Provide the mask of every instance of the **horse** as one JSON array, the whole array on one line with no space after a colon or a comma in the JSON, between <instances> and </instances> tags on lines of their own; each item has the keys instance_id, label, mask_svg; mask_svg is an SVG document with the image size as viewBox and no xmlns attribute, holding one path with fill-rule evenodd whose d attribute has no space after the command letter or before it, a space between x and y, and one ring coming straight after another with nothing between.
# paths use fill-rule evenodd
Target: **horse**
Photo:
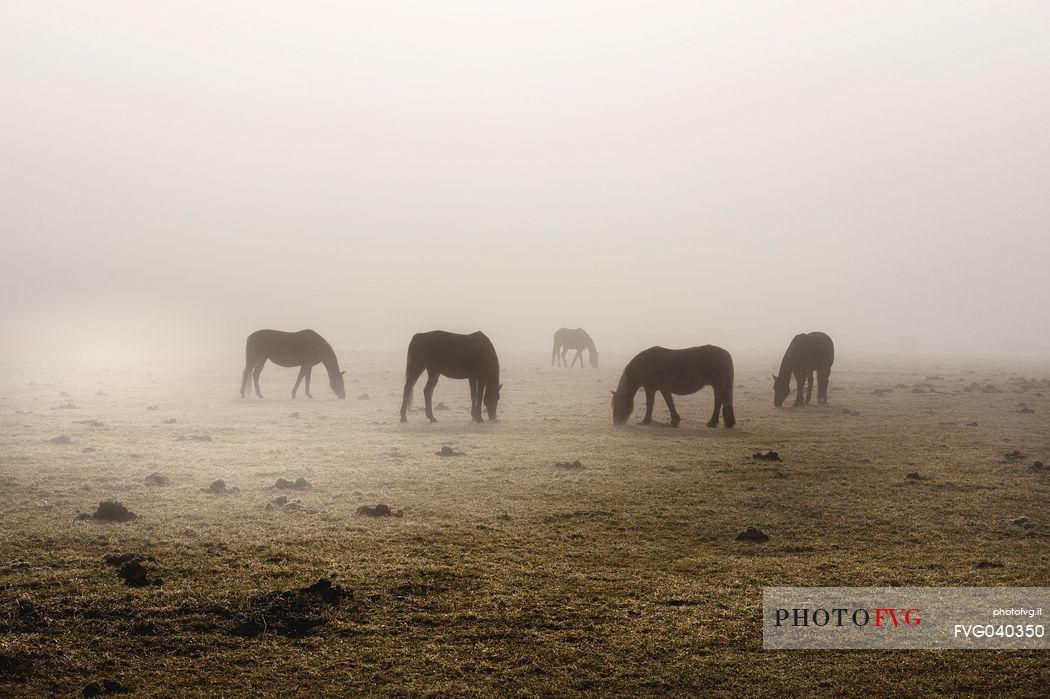
<instances>
[{"instance_id":1,"label":"horse","mask_svg":"<svg viewBox=\"0 0 1050 699\"><path fill-rule=\"evenodd\" d=\"M826 404L830 372L834 359L834 346L830 337L821 331L795 335L783 357L779 373L774 375L774 407L781 407L790 392L790 379L793 374L797 385L797 393L793 407L801 407L810 403L813 385L813 372L816 371L818 382L818 403ZM803 387L805 383L806 387L805 397L803 400Z\"/></svg>"},{"instance_id":2,"label":"horse","mask_svg":"<svg viewBox=\"0 0 1050 699\"><path fill-rule=\"evenodd\" d=\"M415 334L412 338L408 348L404 391L400 417L402 423L407 422L407 410L411 403L414 385L425 369L429 375L423 390L426 416L433 423L437 422L432 410L432 395L440 375L455 379L468 379L471 393L471 415L475 422L482 423L482 404L487 411L489 420L496 420L496 412L502 386L499 382L499 362L495 349L488 337L480 331L469 334L459 334L439 330Z\"/></svg>"},{"instance_id":3,"label":"horse","mask_svg":"<svg viewBox=\"0 0 1050 699\"><path fill-rule=\"evenodd\" d=\"M711 344L683 349L668 349L656 346L640 352L625 367L616 390L612 392L613 423L618 426L625 424L633 410L634 397L640 387L644 388L646 396L646 412L642 424L651 424L656 391L660 391L671 413L671 425L677 428L681 419L673 403L672 394L683 395L695 393L707 385L712 386L715 396L714 411L710 420L706 423L708 427L718 427L720 409L727 429L735 426L735 416L732 403L733 397L734 367L731 355L724 349Z\"/></svg>"},{"instance_id":4,"label":"horse","mask_svg":"<svg viewBox=\"0 0 1050 699\"><path fill-rule=\"evenodd\" d=\"M557 357L559 367L563 365L567 367L574 366L578 359L582 369L583 365L582 351L586 349L589 354L589 362L592 367L598 367L598 353L592 339L586 331L581 328L572 329L566 328L560 328L554 335L554 340L552 354L552 367ZM571 365L566 362L566 356L570 349L577 350Z\"/></svg>"},{"instance_id":5,"label":"horse","mask_svg":"<svg viewBox=\"0 0 1050 699\"><path fill-rule=\"evenodd\" d=\"M259 386L259 377L267 359L283 367L300 366L299 374L292 391L292 398L295 399L300 383L305 380L305 395L311 399L310 382L312 367L319 363L323 363L328 374L331 390L341 399L345 399L344 372L340 371L334 351L328 342L315 331L308 329L292 332L263 329L249 334L246 343L246 362L242 378L241 399L245 398L249 377L253 378L255 393L259 398L263 398Z\"/></svg>"}]
</instances>

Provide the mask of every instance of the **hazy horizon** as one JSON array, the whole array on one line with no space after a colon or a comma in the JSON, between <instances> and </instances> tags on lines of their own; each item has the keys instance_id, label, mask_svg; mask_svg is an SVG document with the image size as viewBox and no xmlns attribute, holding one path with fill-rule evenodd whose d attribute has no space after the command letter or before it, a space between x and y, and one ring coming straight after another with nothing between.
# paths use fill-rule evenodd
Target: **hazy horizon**
<instances>
[{"instance_id":1,"label":"hazy horizon","mask_svg":"<svg viewBox=\"0 0 1050 699\"><path fill-rule=\"evenodd\" d=\"M184 3L161 7L130 2L6 4L0 11L1 162L0 354L86 354L101 361L116 355L239 350L251 330L315 328L342 350L401 350L421 330L486 331L501 351L548 351L554 329L583 326L606 351L714 343L733 351L782 352L795 332L824 329L842 351L1050 357L1049 215L1050 211L1050 4L941 1L924 3L456 3Z\"/></svg>"}]
</instances>

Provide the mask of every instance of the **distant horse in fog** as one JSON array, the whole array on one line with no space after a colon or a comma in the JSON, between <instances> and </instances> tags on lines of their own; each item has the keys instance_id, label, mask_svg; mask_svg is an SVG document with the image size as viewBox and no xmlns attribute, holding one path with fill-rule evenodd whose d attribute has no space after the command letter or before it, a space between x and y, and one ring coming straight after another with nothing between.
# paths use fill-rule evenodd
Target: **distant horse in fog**
<instances>
[{"instance_id":1,"label":"distant horse in fog","mask_svg":"<svg viewBox=\"0 0 1050 699\"><path fill-rule=\"evenodd\" d=\"M774 405L780 408L790 392L790 380L793 374L796 380L797 392L793 407L800 407L810 402L813 385L813 372L817 372L818 386L818 403L826 404L829 379L832 365L834 361L834 346L830 337L821 331L795 335L783 357L779 373L774 376ZM803 401L803 387L805 383L806 391Z\"/></svg>"},{"instance_id":2,"label":"distant horse in fog","mask_svg":"<svg viewBox=\"0 0 1050 699\"><path fill-rule=\"evenodd\" d=\"M496 412L502 386L499 382L499 362L495 349L488 337L479 331L471 334L459 334L442 331L432 331L414 335L408 347L404 393L400 421L407 422L407 410L411 403L414 385L424 370L428 371L428 378L423 389L426 416L432 423L437 422L432 410L432 395L440 375L455 379L468 379L471 393L471 413L473 421L482 422L482 405L486 410L490 420L496 420Z\"/></svg>"},{"instance_id":3,"label":"distant horse in fog","mask_svg":"<svg viewBox=\"0 0 1050 699\"><path fill-rule=\"evenodd\" d=\"M718 426L720 409L727 429L736 425L733 404L734 367L731 355L723 349L712 345L673 350L657 346L642 351L629 362L623 372L616 390L612 392L613 424L624 425L633 410L635 395L640 387L646 391L646 412L642 424L651 424L656 391L661 393L670 411L672 426L677 427L681 419L673 404L672 394L685 395L695 393L708 384L712 387L715 395L714 412L707 426L714 427Z\"/></svg>"},{"instance_id":4,"label":"distant horse in fog","mask_svg":"<svg viewBox=\"0 0 1050 699\"><path fill-rule=\"evenodd\" d=\"M589 354L589 362L592 367L598 367L598 354L594 342L587 332L580 328L573 329L561 328L554 334L552 357L552 367L557 359L559 366L575 366L578 359L582 369L583 365L582 351L587 350ZM566 354L570 349L577 350L571 365L566 362Z\"/></svg>"},{"instance_id":5,"label":"distant horse in fog","mask_svg":"<svg viewBox=\"0 0 1050 699\"><path fill-rule=\"evenodd\" d=\"M292 391L293 400L301 383L305 379L305 394L311 399L310 382L312 367L319 363L323 363L328 374L330 387L340 400L345 398L344 373L340 371L335 354L329 343L316 332L308 329L295 332L288 332L265 329L254 332L248 336L246 344L246 363L242 378L241 399L245 397L250 377L254 380L255 393L260 399L259 377L267 359L283 367L300 366L299 374Z\"/></svg>"}]
</instances>

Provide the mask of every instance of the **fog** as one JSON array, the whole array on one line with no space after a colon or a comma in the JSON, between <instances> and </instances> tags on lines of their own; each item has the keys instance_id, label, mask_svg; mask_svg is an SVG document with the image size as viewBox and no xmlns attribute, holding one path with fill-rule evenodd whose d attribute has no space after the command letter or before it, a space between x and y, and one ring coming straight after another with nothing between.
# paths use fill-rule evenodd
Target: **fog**
<instances>
[{"instance_id":1,"label":"fog","mask_svg":"<svg viewBox=\"0 0 1050 699\"><path fill-rule=\"evenodd\" d=\"M781 351L795 332L825 329L845 351L1043 356L1050 353L1050 235L1050 4L1043 2L539 2L180 2L5 2L0 10L0 353L119 355L241 350L245 335L258 328L315 328L342 350L403 349L413 331L484 329L500 350L547 351L556 328L584 326L604 351L715 343L735 351Z\"/></svg>"}]
</instances>

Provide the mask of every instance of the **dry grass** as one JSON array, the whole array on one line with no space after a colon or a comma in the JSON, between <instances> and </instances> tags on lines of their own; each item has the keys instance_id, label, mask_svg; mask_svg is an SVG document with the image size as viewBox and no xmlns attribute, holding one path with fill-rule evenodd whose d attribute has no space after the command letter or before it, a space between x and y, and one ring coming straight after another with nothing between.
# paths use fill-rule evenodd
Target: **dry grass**
<instances>
[{"instance_id":1,"label":"dry grass","mask_svg":"<svg viewBox=\"0 0 1050 699\"><path fill-rule=\"evenodd\" d=\"M608 354L599 370L552 370L541 356L505 357L501 424L470 425L466 384L442 379L435 397L450 406L433 426L417 411L405 427L397 423L402 356L345 355L349 400L336 401L318 373L312 401L288 399L295 371L268 368L262 378L266 401L236 399L240 367L233 355L190 370L62 375L24 368L0 388L0 503L4 525L0 563L24 558L28 569L0 568L0 694L68 693L108 677L144 694L217 694L646 694L769 695L873 693L1039 695L1050 677L1050 658L1037 652L762 652L759 616L763 585L1047 585L1050 562L1047 541L1050 473L1029 471L1032 460L1050 461L1050 386L1023 385L1010 375L1044 379L1050 367L839 358L827 407L774 410L768 365L738 359L737 430L709 430L710 390L679 401L682 428L612 427L607 395L627 357ZM125 587L102 556L127 551L155 557L145 564L161 586ZM354 593L338 603L268 592L300 589L326 576ZM108 498L122 501L140 519L116 524L73 520ZM276 479L303 477L314 487L283 493L302 502L300 512L268 507ZM357 507L381 503L403 511L402 517L357 517ZM764 545L733 540L750 523L770 534ZM201 493L215 478L241 490L228 496ZM142 480L155 470L171 478L168 486L148 487ZM779 450L784 463L755 462L752 453ZM1029 456L1016 465L998 463L1013 448ZM997 386L999 393L962 390L973 381ZM1034 530L1008 525L1018 515L1035 520ZM912 393L916 383L935 385L936 392ZM463 455L437 456L446 444ZM583 469L554 467L579 459ZM1003 567L974 568L982 560Z\"/></svg>"}]
</instances>

